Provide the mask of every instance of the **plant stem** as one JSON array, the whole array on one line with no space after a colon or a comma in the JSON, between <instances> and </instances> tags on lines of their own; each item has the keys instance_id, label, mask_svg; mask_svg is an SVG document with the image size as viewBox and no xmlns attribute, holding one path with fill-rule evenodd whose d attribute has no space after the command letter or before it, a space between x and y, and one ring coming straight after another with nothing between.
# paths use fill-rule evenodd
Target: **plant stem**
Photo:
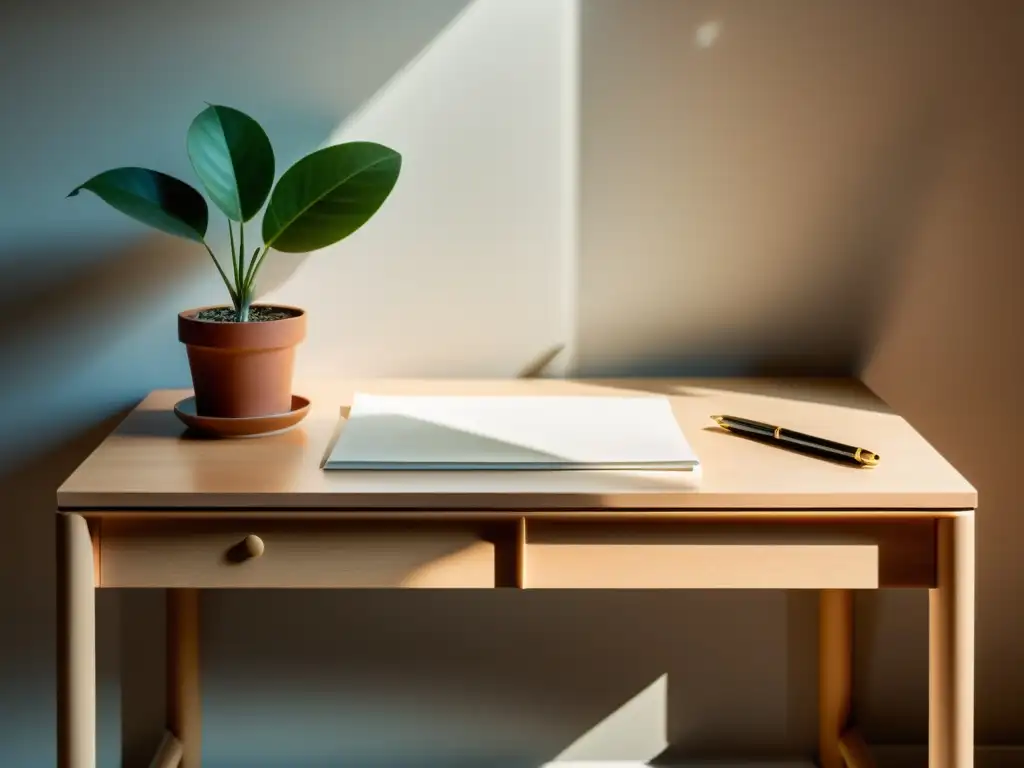
<instances>
[{"instance_id":1,"label":"plant stem","mask_svg":"<svg viewBox=\"0 0 1024 768\"><path fill-rule=\"evenodd\" d=\"M255 278L264 258L271 247L267 244L257 258L256 251L245 275L244 281L250 292L254 285Z\"/></svg>"},{"instance_id":2,"label":"plant stem","mask_svg":"<svg viewBox=\"0 0 1024 768\"><path fill-rule=\"evenodd\" d=\"M243 277L245 270L244 222L239 222L239 236L237 289L241 300L241 304L238 311L238 322L248 322L248 311L251 300L250 292L244 282Z\"/></svg>"},{"instance_id":3,"label":"plant stem","mask_svg":"<svg viewBox=\"0 0 1024 768\"><path fill-rule=\"evenodd\" d=\"M233 305L237 305L238 301L238 293L233 287L215 255L207 243L203 240L203 244L214 263L224 283L228 290L232 300Z\"/></svg>"},{"instance_id":4,"label":"plant stem","mask_svg":"<svg viewBox=\"0 0 1024 768\"><path fill-rule=\"evenodd\" d=\"M257 246L254 250L247 269L241 283L241 287L239 294L245 304L250 305L254 297L254 272L253 268L257 259L259 249Z\"/></svg>"},{"instance_id":5,"label":"plant stem","mask_svg":"<svg viewBox=\"0 0 1024 768\"><path fill-rule=\"evenodd\" d=\"M230 219L228 219L228 225L231 253L233 276L235 285L236 293L240 291L239 279L240 275L240 271L236 253L235 243L233 230Z\"/></svg>"}]
</instances>

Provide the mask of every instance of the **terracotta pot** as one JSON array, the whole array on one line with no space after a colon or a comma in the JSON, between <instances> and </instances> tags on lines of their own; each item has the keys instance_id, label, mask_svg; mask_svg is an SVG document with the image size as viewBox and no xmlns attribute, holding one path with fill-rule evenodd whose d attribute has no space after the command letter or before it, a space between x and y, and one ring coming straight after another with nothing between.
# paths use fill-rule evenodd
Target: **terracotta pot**
<instances>
[{"instance_id":1,"label":"terracotta pot","mask_svg":"<svg viewBox=\"0 0 1024 768\"><path fill-rule=\"evenodd\" d=\"M287 310L291 316L279 320L239 323L201 320L196 318L203 310L221 307L202 307L181 312L178 317L178 338L186 347L196 401L196 412L201 415L216 417L248 417L286 413L291 408L295 348L306 336L306 315L303 309L273 304L272 309Z\"/></svg>"}]
</instances>

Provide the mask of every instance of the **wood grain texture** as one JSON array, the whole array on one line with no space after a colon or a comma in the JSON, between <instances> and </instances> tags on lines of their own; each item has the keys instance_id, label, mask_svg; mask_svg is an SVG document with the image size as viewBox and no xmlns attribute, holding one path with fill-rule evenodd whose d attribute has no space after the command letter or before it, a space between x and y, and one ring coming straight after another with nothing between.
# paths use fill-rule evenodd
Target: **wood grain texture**
<instances>
[{"instance_id":1,"label":"wood grain texture","mask_svg":"<svg viewBox=\"0 0 1024 768\"><path fill-rule=\"evenodd\" d=\"M192 589L168 589L167 595L167 728L182 744L181 768L201 768L201 736L202 730L199 643L199 591Z\"/></svg>"},{"instance_id":2,"label":"wood grain texture","mask_svg":"<svg viewBox=\"0 0 1024 768\"><path fill-rule=\"evenodd\" d=\"M96 658L94 556L89 527L85 519L75 514L57 514L56 521L57 607L57 768L96 768Z\"/></svg>"},{"instance_id":3,"label":"wood grain texture","mask_svg":"<svg viewBox=\"0 0 1024 768\"><path fill-rule=\"evenodd\" d=\"M471 529L448 526L427 530L412 530L407 526L362 526L311 522L234 524L215 521L137 523L112 519L105 522L101 587L244 588L381 588L389 587L449 588L487 588L495 586L495 545ZM248 537L257 535L265 547L261 555L253 558L245 544Z\"/></svg>"},{"instance_id":4,"label":"wood grain texture","mask_svg":"<svg viewBox=\"0 0 1024 768\"><path fill-rule=\"evenodd\" d=\"M929 768L972 768L974 755L974 714L975 594L975 522L973 512L967 512L957 517L939 521L938 538L938 586L929 592Z\"/></svg>"},{"instance_id":5,"label":"wood grain texture","mask_svg":"<svg viewBox=\"0 0 1024 768\"><path fill-rule=\"evenodd\" d=\"M821 768L844 768L844 760L841 751L841 738L847 727L851 711L852 689L853 607L853 594L847 589L823 589L819 597L819 742L818 761Z\"/></svg>"},{"instance_id":6,"label":"wood grain texture","mask_svg":"<svg viewBox=\"0 0 1024 768\"><path fill-rule=\"evenodd\" d=\"M289 433L253 440L206 440L189 437L171 410L189 391L154 391L58 489L58 505L67 509L121 510L168 509L272 509L595 510L767 510L789 509L936 510L972 508L976 503L976 491L925 439L857 381L828 379L644 380L617 381L536 379L496 381L349 381L297 383L296 390L313 401L309 417ZM355 391L374 393L669 396L677 419L705 467L698 487L687 472L377 472L324 471L319 467ZM709 416L719 413L747 416L868 448L881 454L881 464L873 469L853 468L810 458L731 435L715 426Z\"/></svg>"}]
</instances>

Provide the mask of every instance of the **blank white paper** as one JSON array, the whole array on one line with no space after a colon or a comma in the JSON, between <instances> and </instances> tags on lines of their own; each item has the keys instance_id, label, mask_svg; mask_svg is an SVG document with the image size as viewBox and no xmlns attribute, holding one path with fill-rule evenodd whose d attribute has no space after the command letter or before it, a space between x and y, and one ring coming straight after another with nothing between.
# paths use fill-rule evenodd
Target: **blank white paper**
<instances>
[{"instance_id":1,"label":"blank white paper","mask_svg":"<svg viewBox=\"0 0 1024 768\"><path fill-rule=\"evenodd\" d=\"M654 396L625 397L495 396L391 396L357 393L347 420L323 467L329 469L693 469L700 463L676 421L667 398Z\"/></svg>"}]
</instances>

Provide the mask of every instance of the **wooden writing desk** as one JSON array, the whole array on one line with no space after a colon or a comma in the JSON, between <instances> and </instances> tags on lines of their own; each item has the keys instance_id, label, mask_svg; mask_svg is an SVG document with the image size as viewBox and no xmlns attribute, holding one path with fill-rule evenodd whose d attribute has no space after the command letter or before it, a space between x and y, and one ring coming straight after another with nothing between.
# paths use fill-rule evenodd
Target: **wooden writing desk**
<instances>
[{"instance_id":1,"label":"wooden writing desk","mask_svg":"<svg viewBox=\"0 0 1024 768\"><path fill-rule=\"evenodd\" d=\"M698 380L686 381L335 382L298 389L315 403L307 419L290 432L260 439L219 441L188 435L170 410L188 391L158 391L149 396L57 490L59 703L58 748L60 768L95 768L95 587L168 588L168 732L152 765L198 768L201 754L198 664L198 590L205 588L806 588L820 590L820 752L821 768L865 768L872 759L851 718L852 590L898 587L929 588L929 768L973 767L974 555L975 490L912 428L858 383L832 380ZM571 472L441 473L323 472L319 466L355 390L430 394L493 393L670 395L677 418L705 467L699 488L686 473ZM802 456L725 433L709 419L718 412L745 416L867 447L882 456L877 468L858 469Z\"/></svg>"}]
</instances>

